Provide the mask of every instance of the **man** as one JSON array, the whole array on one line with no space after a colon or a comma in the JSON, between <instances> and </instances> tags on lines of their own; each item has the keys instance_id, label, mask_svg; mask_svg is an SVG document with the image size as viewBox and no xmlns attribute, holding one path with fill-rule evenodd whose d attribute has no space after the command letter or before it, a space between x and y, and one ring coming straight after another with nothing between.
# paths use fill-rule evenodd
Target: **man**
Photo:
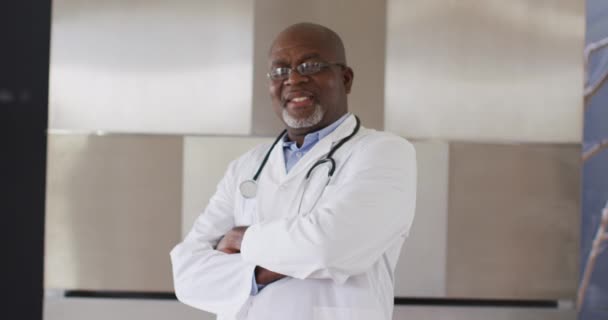
<instances>
[{"instance_id":1,"label":"man","mask_svg":"<svg viewBox=\"0 0 608 320\"><path fill-rule=\"evenodd\" d=\"M343 45L339 36L328 28L315 24L303 23L290 26L276 37L269 54L269 89L274 111L286 126L286 132L272 145L263 145L255 148L231 163L216 192L188 235L171 253L176 293L179 300L194 307L218 314L218 319L309 319L388 320L392 318L394 271L402 244L409 231L414 216L416 183L415 151L410 143L400 137L360 127L358 118L348 113L347 100L355 75L347 64Z\"/></svg>"}]
</instances>

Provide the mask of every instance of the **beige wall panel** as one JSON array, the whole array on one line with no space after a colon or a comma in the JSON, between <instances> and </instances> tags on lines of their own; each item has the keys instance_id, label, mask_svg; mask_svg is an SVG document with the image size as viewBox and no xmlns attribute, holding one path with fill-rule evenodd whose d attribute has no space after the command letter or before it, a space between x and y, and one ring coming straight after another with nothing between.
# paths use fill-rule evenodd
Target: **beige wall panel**
<instances>
[{"instance_id":1,"label":"beige wall panel","mask_svg":"<svg viewBox=\"0 0 608 320\"><path fill-rule=\"evenodd\" d=\"M450 168L448 226L447 294L451 297L504 298L527 299L574 299L577 284L579 241L580 145L500 145L453 143L450 149Z\"/></svg>"},{"instance_id":2,"label":"beige wall panel","mask_svg":"<svg viewBox=\"0 0 608 320\"><path fill-rule=\"evenodd\" d=\"M195 220L202 212L207 205L209 200L216 190L217 185L223 176L230 162L255 146L262 143L272 143L273 139L269 138L248 138L226 137L187 137L184 139L183 162L184 160L183 169L182 224L181 228L182 232L182 238L191 229Z\"/></svg>"},{"instance_id":3,"label":"beige wall panel","mask_svg":"<svg viewBox=\"0 0 608 320\"><path fill-rule=\"evenodd\" d=\"M449 145L443 142L414 142L417 156L418 174L417 185L416 212L413 225L402 249L400 257L395 274L395 295L405 297L444 297L446 293L445 289L446 275L446 263L448 185Z\"/></svg>"},{"instance_id":4,"label":"beige wall panel","mask_svg":"<svg viewBox=\"0 0 608 320\"><path fill-rule=\"evenodd\" d=\"M53 4L49 105L49 125L51 129L89 132L98 130L114 132L236 134L250 134L251 110L253 39L253 1L230 0L216 1L181 0L168 1L132 0L106 0L102 1L56 0Z\"/></svg>"},{"instance_id":5,"label":"beige wall panel","mask_svg":"<svg viewBox=\"0 0 608 320\"><path fill-rule=\"evenodd\" d=\"M173 291L169 251L180 239L180 231L182 156L182 142L180 137L144 136L122 136L50 135L48 141L45 260L45 287L50 288L104 290L154 291Z\"/></svg>"},{"instance_id":6,"label":"beige wall panel","mask_svg":"<svg viewBox=\"0 0 608 320\"><path fill-rule=\"evenodd\" d=\"M413 319L436 320L576 320L576 310L567 310L527 308L502 308L480 307L475 308L463 307L428 307L406 306L396 306L393 315L393 320L408 320Z\"/></svg>"},{"instance_id":7,"label":"beige wall panel","mask_svg":"<svg viewBox=\"0 0 608 320\"><path fill-rule=\"evenodd\" d=\"M385 1L345 0L326 1L318 0L311 1L279 0L257 0L255 4L254 36L253 99L252 130L255 135L277 135L282 127L282 123L273 112L270 102L266 74L268 70L267 55L274 37L282 30L293 23L308 22L320 23L336 31L342 38L345 45L348 64L353 68L355 76L352 92L349 96L349 110L358 115L366 127L380 129L384 127L384 88L386 9Z\"/></svg>"},{"instance_id":8,"label":"beige wall panel","mask_svg":"<svg viewBox=\"0 0 608 320\"><path fill-rule=\"evenodd\" d=\"M415 0L411 1L391 0L387 2L387 43L385 124L387 129L411 138L435 138L451 140L488 141L580 142L582 130L583 51L585 32L585 2L581 0L460 0L456 1L434 0Z\"/></svg>"}]
</instances>

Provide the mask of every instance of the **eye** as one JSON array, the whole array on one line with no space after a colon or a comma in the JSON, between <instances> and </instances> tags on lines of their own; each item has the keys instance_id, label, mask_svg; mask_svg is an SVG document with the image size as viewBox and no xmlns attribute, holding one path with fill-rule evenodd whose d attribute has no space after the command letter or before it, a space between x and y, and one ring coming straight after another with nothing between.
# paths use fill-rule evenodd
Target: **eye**
<instances>
[{"instance_id":1,"label":"eye","mask_svg":"<svg viewBox=\"0 0 608 320\"><path fill-rule=\"evenodd\" d=\"M270 79L275 80L284 79L288 77L290 72L290 68L284 67L276 67L271 69L268 75Z\"/></svg>"},{"instance_id":2,"label":"eye","mask_svg":"<svg viewBox=\"0 0 608 320\"><path fill-rule=\"evenodd\" d=\"M320 62L306 62L297 66L297 68L298 72L302 75L309 75L314 74L320 71L324 66L324 64Z\"/></svg>"}]
</instances>

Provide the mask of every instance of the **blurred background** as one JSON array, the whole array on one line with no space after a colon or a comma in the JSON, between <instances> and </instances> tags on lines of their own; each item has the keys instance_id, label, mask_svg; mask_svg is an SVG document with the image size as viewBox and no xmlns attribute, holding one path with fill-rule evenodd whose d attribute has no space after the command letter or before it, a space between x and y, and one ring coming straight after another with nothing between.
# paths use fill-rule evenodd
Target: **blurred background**
<instances>
[{"instance_id":1,"label":"blurred background","mask_svg":"<svg viewBox=\"0 0 608 320\"><path fill-rule=\"evenodd\" d=\"M404 246L397 269L395 319L577 319L576 301L581 271L581 208L581 177L585 75L585 0L388 0L382 1L344 0L322 1L265 0L249 1L139 0L117 1L55 0L52 4L47 152L44 264L44 319L215 319L213 315L184 306L174 300L169 250L182 239L206 204L229 161L261 142L272 141L282 126L271 110L266 84L266 56L272 40L279 31L293 23L306 21L324 24L342 36L355 79L348 105L366 127L393 132L415 143L419 169L417 210L413 228Z\"/></svg>"}]
</instances>

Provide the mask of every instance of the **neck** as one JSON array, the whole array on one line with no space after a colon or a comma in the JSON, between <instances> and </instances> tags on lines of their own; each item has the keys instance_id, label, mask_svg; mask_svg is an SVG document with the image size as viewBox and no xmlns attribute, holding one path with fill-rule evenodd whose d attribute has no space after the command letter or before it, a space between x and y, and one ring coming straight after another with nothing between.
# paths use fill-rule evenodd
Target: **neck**
<instances>
[{"instance_id":1,"label":"neck","mask_svg":"<svg viewBox=\"0 0 608 320\"><path fill-rule=\"evenodd\" d=\"M303 133L299 132L295 132L289 128L287 130L287 135L289 140L292 141L296 142L296 144L298 148L302 146L305 136L310 132L305 132Z\"/></svg>"},{"instance_id":2,"label":"neck","mask_svg":"<svg viewBox=\"0 0 608 320\"><path fill-rule=\"evenodd\" d=\"M302 145L306 135L313 132L320 130L330 125L323 122L321 122L313 126L302 128L297 128L287 127L287 135L290 141L294 141L299 148Z\"/></svg>"},{"instance_id":3,"label":"neck","mask_svg":"<svg viewBox=\"0 0 608 320\"><path fill-rule=\"evenodd\" d=\"M298 147L301 147L304 141L305 137L309 134L323 129L331 125L337 121L346 114L346 112L342 114L334 117L330 120L321 122L316 125L310 127L304 128L295 128L287 127L287 136L290 141L294 141Z\"/></svg>"}]
</instances>

